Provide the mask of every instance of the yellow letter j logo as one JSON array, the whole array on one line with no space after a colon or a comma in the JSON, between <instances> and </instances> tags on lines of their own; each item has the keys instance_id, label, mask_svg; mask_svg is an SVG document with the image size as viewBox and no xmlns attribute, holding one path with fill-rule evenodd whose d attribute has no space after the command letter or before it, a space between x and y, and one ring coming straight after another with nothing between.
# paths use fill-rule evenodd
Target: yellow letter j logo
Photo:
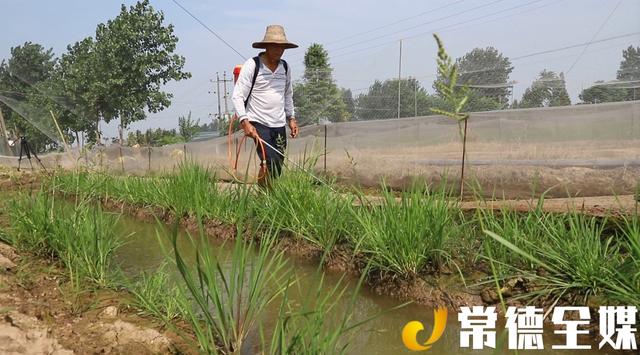
<instances>
[{"instance_id":1,"label":"yellow letter j logo","mask_svg":"<svg viewBox=\"0 0 640 355\"><path fill-rule=\"evenodd\" d=\"M446 326L447 318L447 312L446 308L441 308L434 310L434 326L431 335L423 346L417 342L417 333L424 330L424 325L419 321L409 321L404 327L402 331L402 339L404 344L409 350L416 351L422 351L430 349L433 344L438 341L443 334Z\"/></svg>"}]
</instances>

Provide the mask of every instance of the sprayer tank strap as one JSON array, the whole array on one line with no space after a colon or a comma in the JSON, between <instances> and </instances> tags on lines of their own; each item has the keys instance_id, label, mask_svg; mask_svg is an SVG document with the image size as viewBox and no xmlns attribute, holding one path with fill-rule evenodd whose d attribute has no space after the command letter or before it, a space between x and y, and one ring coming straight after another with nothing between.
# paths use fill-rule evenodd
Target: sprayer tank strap
<instances>
[{"instance_id":1,"label":"sprayer tank strap","mask_svg":"<svg viewBox=\"0 0 640 355\"><path fill-rule=\"evenodd\" d=\"M261 63L259 56L254 56L253 59L255 66L252 78L251 85L249 92L246 99L245 99L244 103L245 109L247 106L252 92L260 69ZM286 74L288 79L288 63L283 59L281 59L282 64L285 70L285 74Z\"/></svg>"}]
</instances>

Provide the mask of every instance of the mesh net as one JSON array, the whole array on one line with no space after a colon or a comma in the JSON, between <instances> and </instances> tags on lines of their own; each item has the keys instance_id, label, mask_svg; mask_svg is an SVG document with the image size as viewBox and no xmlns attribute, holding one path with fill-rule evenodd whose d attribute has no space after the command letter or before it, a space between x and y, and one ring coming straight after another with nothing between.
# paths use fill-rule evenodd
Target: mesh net
<instances>
[{"instance_id":1,"label":"mesh net","mask_svg":"<svg viewBox=\"0 0 640 355\"><path fill-rule=\"evenodd\" d=\"M523 198L548 190L547 197L608 195L633 193L640 179L640 101L627 102L546 108L507 110L473 113L468 124L465 181L481 189L486 197ZM389 187L401 189L417 181L458 183L462 148L458 123L440 116L335 123L302 127L299 138L288 140L289 160L297 162L313 157L318 158L314 168L317 173L326 172L344 182L377 187L383 179ZM220 178L230 179L227 136L196 142L158 147L128 147L113 145L82 152L77 150L40 156L45 166L71 168L81 166L99 170L137 174L170 172L187 158L214 170ZM255 174L258 163L253 142L249 142L241 147L238 175ZM3 156L0 160L1 165L17 167L19 158ZM325 131L327 155L323 155L325 148ZM242 136L237 132L234 141Z\"/></svg>"}]
</instances>

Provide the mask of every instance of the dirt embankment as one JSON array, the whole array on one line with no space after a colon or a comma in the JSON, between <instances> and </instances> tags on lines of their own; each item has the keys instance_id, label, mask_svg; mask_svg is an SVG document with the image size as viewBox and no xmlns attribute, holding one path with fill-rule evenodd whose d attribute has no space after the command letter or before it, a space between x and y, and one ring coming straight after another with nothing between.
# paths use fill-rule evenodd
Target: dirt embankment
<instances>
[{"instance_id":1,"label":"dirt embankment","mask_svg":"<svg viewBox=\"0 0 640 355\"><path fill-rule=\"evenodd\" d=\"M77 291L72 289L62 269L53 261L30 255L21 255L12 247L0 241L0 354L151 354L196 353L185 340L151 319L137 315L135 310L130 306L132 299L129 293L110 290ZM0 189L5 192L21 190L27 192L39 188L41 180L38 174L0 171ZM0 230L8 227L8 210L5 205L0 207Z\"/></svg>"},{"instance_id":2,"label":"dirt embankment","mask_svg":"<svg viewBox=\"0 0 640 355\"><path fill-rule=\"evenodd\" d=\"M85 291L77 293L71 289L62 272L55 264L30 255L20 255L10 246L0 242L0 354L7 354L147 354L167 354L190 352L189 348L179 336L149 319L136 315L135 310L128 305L129 294L109 290Z\"/></svg>"}]
</instances>

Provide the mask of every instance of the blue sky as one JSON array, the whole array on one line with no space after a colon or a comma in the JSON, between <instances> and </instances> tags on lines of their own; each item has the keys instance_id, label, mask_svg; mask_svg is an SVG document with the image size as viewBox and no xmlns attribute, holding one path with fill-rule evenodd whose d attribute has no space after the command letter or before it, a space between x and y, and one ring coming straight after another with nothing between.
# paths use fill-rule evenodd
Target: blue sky
<instances>
[{"instance_id":1,"label":"blue sky","mask_svg":"<svg viewBox=\"0 0 640 355\"><path fill-rule=\"evenodd\" d=\"M439 32L450 54L457 57L476 47L494 46L509 58L591 41L612 10L616 9L594 40L640 31L640 0L494 0L368 1L362 0L340 1L331 0L283 1L229 1L177 0L245 56L256 55L250 44L262 38L266 25L276 23L284 25L289 39L299 44L301 48L287 51L284 58L289 61L295 78L303 71L302 57L307 46L315 42L324 44L331 55L336 83L360 93L376 79L384 80L398 76L398 40L403 39L403 76L417 77L430 92L435 68L436 47L430 33ZM191 79L167 85L166 90L175 94L172 107L130 127L144 129L151 127L173 128L177 126L177 117L192 111L192 116L204 122L212 120L208 114L217 112L217 104L210 79L215 78L215 72L231 71L234 65L242 63L244 59L223 44L170 0L151 0L152 6L164 12L166 23L172 23L180 40L176 51L187 58L186 69L194 75ZM30 41L52 48L57 55L64 52L68 44L93 35L97 24L118 15L122 1L72 0L49 1L41 0L2 0L3 19L0 23L0 58L7 58L11 47ZM542 69L566 72L576 60L580 59L566 76L568 90L573 102L577 102L579 92L597 80L613 80L620 62L622 50L630 45L640 46L640 34L629 37L562 51L515 60L510 80L515 80L514 96L517 100ZM114 124L104 127L105 135L114 136L116 129ZM129 5L136 1L124 1Z\"/></svg>"}]
</instances>

